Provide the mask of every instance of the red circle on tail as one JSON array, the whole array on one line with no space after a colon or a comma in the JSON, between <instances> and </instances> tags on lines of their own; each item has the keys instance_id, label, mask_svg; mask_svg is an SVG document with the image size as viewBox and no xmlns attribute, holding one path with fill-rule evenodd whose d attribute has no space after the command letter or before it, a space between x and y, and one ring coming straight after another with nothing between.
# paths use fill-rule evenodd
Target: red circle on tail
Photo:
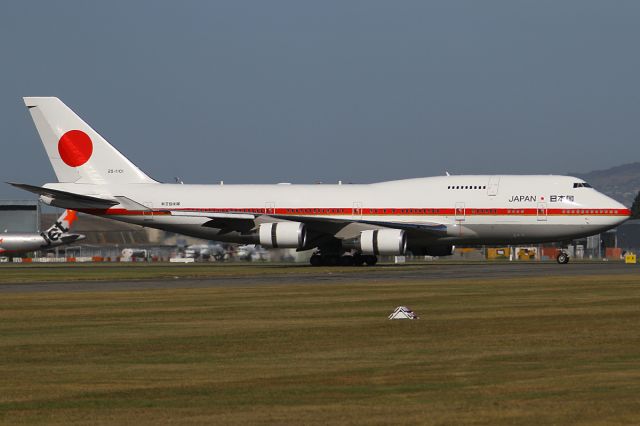
<instances>
[{"instance_id":1,"label":"red circle on tail","mask_svg":"<svg viewBox=\"0 0 640 426\"><path fill-rule=\"evenodd\" d=\"M70 130L62 135L58 144L58 151L63 161L70 167L77 167L86 163L91 157L93 150L93 145L89 136L84 132L80 130Z\"/></svg>"}]
</instances>

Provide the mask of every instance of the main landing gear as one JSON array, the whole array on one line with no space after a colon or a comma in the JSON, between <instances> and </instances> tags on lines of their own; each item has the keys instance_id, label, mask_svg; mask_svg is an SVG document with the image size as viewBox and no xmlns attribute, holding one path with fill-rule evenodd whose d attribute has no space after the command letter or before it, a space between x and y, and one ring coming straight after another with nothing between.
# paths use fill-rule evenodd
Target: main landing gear
<instances>
[{"instance_id":1,"label":"main landing gear","mask_svg":"<svg viewBox=\"0 0 640 426\"><path fill-rule=\"evenodd\" d=\"M352 255L348 254L341 255L333 254L324 255L319 253L314 253L310 259L310 264L313 266L361 266L365 264L368 266L374 266L378 260L376 255L366 255L356 254Z\"/></svg>"},{"instance_id":2,"label":"main landing gear","mask_svg":"<svg viewBox=\"0 0 640 426\"><path fill-rule=\"evenodd\" d=\"M556 259L559 264L565 264L569 263L569 256L566 252L560 251L557 256Z\"/></svg>"}]
</instances>

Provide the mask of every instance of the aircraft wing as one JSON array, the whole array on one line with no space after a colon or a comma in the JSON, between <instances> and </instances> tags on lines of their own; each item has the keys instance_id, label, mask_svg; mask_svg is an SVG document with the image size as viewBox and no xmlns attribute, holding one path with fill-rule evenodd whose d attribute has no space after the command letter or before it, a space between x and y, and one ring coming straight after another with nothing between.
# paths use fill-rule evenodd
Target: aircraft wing
<instances>
[{"instance_id":1,"label":"aircraft wing","mask_svg":"<svg viewBox=\"0 0 640 426\"><path fill-rule=\"evenodd\" d=\"M9 184L15 187L43 196L53 199L66 208L76 209L89 208L107 209L120 203L118 201L100 198L91 196L76 194L64 191L35 186L26 184L7 182Z\"/></svg>"},{"instance_id":2,"label":"aircraft wing","mask_svg":"<svg viewBox=\"0 0 640 426\"><path fill-rule=\"evenodd\" d=\"M326 224L334 224L343 227L351 223L357 223L377 226L386 228L399 229L410 231L420 231L433 234L446 234L447 229L446 225L441 223L423 222L416 223L408 222L396 222L378 221L359 219L352 219L315 217L282 215L267 215L275 218L300 222L312 227L315 225Z\"/></svg>"},{"instance_id":3,"label":"aircraft wing","mask_svg":"<svg viewBox=\"0 0 640 426\"><path fill-rule=\"evenodd\" d=\"M206 212L182 210L180 211L170 211L172 216L195 217L200 217L214 219L229 219L248 220L252 220L259 216L258 214L249 213L241 212L226 212L222 213L214 212Z\"/></svg>"},{"instance_id":4,"label":"aircraft wing","mask_svg":"<svg viewBox=\"0 0 640 426\"><path fill-rule=\"evenodd\" d=\"M233 222L243 223L242 228L246 228L246 222L255 220L258 217L266 217L303 223L310 228L322 232L335 233L346 226L352 223L357 223L371 225L378 227L397 229L427 233L434 235L445 235L447 231L446 225L441 223L425 222L414 223L408 222L395 222L377 221L348 218L332 218L288 215L268 214L260 214L248 212L211 212L189 211L171 211L171 215L187 217L201 217L213 220L208 226L217 226L216 223L225 224L225 227L232 227Z\"/></svg>"}]
</instances>

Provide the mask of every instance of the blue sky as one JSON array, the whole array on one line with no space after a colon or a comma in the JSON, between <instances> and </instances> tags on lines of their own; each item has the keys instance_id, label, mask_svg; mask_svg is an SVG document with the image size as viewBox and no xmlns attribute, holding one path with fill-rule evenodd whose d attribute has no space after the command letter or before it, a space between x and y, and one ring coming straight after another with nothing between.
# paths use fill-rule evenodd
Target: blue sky
<instances>
[{"instance_id":1,"label":"blue sky","mask_svg":"<svg viewBox=\"0 0 640 426\"><path fill-rule=\"evenodd\" d=\"M56 180L21 96L58 96L143 170L156 179L170 181L177 176L190 183L252 183L336 181L366 182L450 173L549 173L584 172L640 160L640 57L637 44L640 39L640 2L634 1L339 1L213 1L5 2L0 13L0 128L3 146L0 179L38 184ZM31 198L30 195L1 184L0 199Z\"/></svg>"}]
</instances>

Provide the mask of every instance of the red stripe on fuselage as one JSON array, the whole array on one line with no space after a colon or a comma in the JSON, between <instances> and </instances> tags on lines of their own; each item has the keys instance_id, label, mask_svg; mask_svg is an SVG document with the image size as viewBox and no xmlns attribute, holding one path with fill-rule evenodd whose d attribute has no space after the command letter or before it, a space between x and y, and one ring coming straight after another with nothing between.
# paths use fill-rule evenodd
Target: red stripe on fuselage
<instances>
[{"instance_id":1,"label":"red stripe on fuselage","mask_svg":"<svg viewBox=\"0 0 640 426\"><path fill-rule=\"evenodd\" d=\"M189 211L207 213L244 213L286 215L297 216L335 216L339 215L348 216L455 216L535 216L539 215L558 216L629 216L631 213L629 209L575 209L553 208L540 209L534 208L429 208L363 208L359 209L347 208L285 208L267 209L263 208L184 208L170 209L176 211ZM79 211L91 214L108 216L115 215L121 216L170 215L170 210L164 209L149 211L137 211L115 208L109 209L83 209Z\"/></svg>"}]
</instances>

